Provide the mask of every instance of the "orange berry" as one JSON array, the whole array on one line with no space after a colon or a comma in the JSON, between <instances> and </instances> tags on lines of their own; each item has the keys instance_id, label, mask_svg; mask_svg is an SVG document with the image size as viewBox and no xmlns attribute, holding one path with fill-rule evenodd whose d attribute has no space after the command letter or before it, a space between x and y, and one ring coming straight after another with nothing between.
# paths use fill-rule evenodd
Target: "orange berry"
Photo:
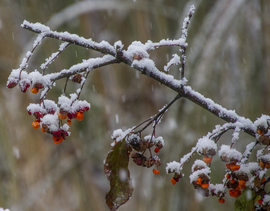
<instances>
[{"instance_id":1,"label":"orange berry","mask_svg":"<svg viewBox=\"0 0 270 211\"><path fill-rule=\"evenodd\" d=\"M263 160L260 160L260 164L259 162L261 168L264 169L265 168L265 164L261 161Z\"/></svg>"},{"instance_id":2,"label":"orange berry","mask_svg":"<svg viewBox=\"0 0 270 211\"><path fill-rule=\"evenodd\" d=\"M55 142L58 138L53 135L52 138Z\"/></svg>"},{"instance_id":3,"label":"orange berry","mask_svg":"<svg viewBox=\"0 0 270 211\"><path fill-rule=\"evenodd\" d=\"M230 189L229 191L229 195L232 197L237 198L240 194L241 196L241 191L240 190L236 190Z\"/></svg>"},{"instance_id":4,"label":"orange berry","mask_svg":"<svg viewBox=\"0 0 270 211\"><path fill-rule=\"evenodd\" d=\"M226 167L229 169L231 169L231 166L236 164L234 163L226 163Z\"/></svg>"},{"instance_id":5,"label":"orange berry","mask_svg":"<svg viewBox=\"0 0 270 211\"><path fill-rule=\"evenodd\" d=\"M241 184L241 186L246 184L246 181L244 180L239 180L238 182L240 186Z\"/></svg>"},{"instance_id":6,"label":"orange berry","mask_svg":"<svg viewBox=\"0 0 270 211\"><path fill-rule=\"evenodd\" d=\"M263 200L261 198L260 200L259 198L258 203L262 205L263 204Z\"/></svg>"},{"instance_id":7,"label":"orange berry","mask_svg":"<svg viewBox=\"0 0 270 211\"><path fill-rule=\"evenodd\" d=\"M209 184L205 183L206 184L201 184L201 187L205 189L209 187Z\"/></svg>"},{"instance_id":8,"label":"orange berry","mask_svg":"<svg viewBox=\"0 0 270 211\"><path fill-rule=\"evenodd\" d=\"M57 113L59 119L62 120L66 119L67 117L67 115L64 115L59 112L58 111L58 115Z\"/></svg>"},{"instance_id":9,"label":"orange berry","mask_svg":"<svg viewBox=\"0 0 270 211\"><path fill-rule=\"evenodd\" d=\"M268 169L270 168L269 164L265 164L265 168Z\"/></svg>"},{"instance_id":10,"label":"orange berry","mask_svg":"<svg viewBox=\"0 0 270 211\"><path fill-rule=\"evenodd\" d=\"M63 140L63 136L59 137L61 138L54 137L56 136L53 136L54 144L60 144Z\"/></svg>"},{"instance_id":11,"label":"orange berry","mask_svg":"<svg viewBox=\"0 0 270 211\"><path fill-rule=\"evenodd\" d=\"M114 144L117 144L117 141L115 139Z\"/></svg>"},{"instance_id":12,"label":"orange berry","mask_svg":"<svg viewBox=\"0 0 270 211\"><path fill-rule=\"evenodd\" d=\"M257 132L259 135L264 135L264 132L258 129Z\"/></svg>"},{"instance_id":13,"label":"orange berry","mask_svg":"<svg viewBox=\"0 0 270 211\"><path fill-rule=\"evenodd\" d=\"M41 129L44 134L46 131L42 126Z\"/></svg>"},{"instance_id":14,"label":"orange berry","mask_svg":"<svg viewBox=\"0 0 270 211\"><path fill-rule=\"evenodd\" d=\"M231 168L232 171L236 171L240 169L240 165L232 165Z\"/></svg>"},{"instance_id":15,"label":"orange berry","mask_svg":"<svg viewBox=\"0 0 270 211\"><path fill-rule=\"evenodd\" d=\"M204 155L203 160L206 164L210 164L212 160L212 158L207 156L205 156Z\"/></svg>"},{"instance_id":16,"label":"orange berry","mask_svg":"<svg viewBox=\"0 0 270 211\"><path fill-rule=\"evenodd\" d=\"M262 178L262 183L264 183L266 179L264 178Z\"/></svg>"},{"instance_id":17,"label":"orange berry","mask_svg":"<svg viewBox=\"0 0 270 211\"><path fill-rule=\"evenodd\" d=\"M82 121L83 119L83 112L77 112L76 114L76 118L78 121Z\"/></svg>"},{"instance_id":18,"label":"orange berry","mask_svg":"<svg viewBox=\"0 0 270 211\"><path fill-rule=\"evenodd\" d=\"M202 178L199 177L196 181L196 184L201 185L202 183Z\"/></svg>"},{"instance_id":19,"label":"orange berry","mask_svg":"<svg viewBox=\"0 0 270 211\"><path fill-rule=\"evenodd\" d=\"M171 180L171 184L174 185L177 183L175 179L173 177Z\"/></svg>"},{"instance_id":20,"label":"orange berry","mask_svg":"<svg viewBox=\"0 0 270 211\"><path fill-rule=\"evenodd\" d=\"M233 177L230 181L230 183L234 184L235 183L235 179Z\"/></svg>"},{"instance_id":21,"label":"orange berry","mask_svg":"<svg viewBox=\"0 0 270 211\"><path fill-rule=\"evenodd\" d=\"M37 94L39 91L40 90L34 87L29 90L34 94Z\"/></svg>"},{"instance_id":22,"label":"orange berry","mask_svg":"<svg viewBox=\"0 0 270 211\"><path fill-rule=\"evenodd\" d=\"M32 124L33 128L38 129L40 127L40 123L36 121L33 121Z\"/></svg>"},{"instance_id":23,"label":"orange berry","mask_svg":"<svg viewBox=\"0 0 270 211\"><path fill-rule=\"evenodd\" d=\"M220 203L224 203L225 201L225 199L223 198L219 198L218 201Z\"/></svg>"},{"instance_id":24,"label":"orange berry","mask_svg":"<svg viewBox=\"0 0 270 211\"><path fill-rule=\"evenodd\" d=\"M156 147L154 150L155 153L157 153L161 150L160 149Z\"/></svg>"},{"instance_id":25,"label":"orange berry","mask_svg":"<svg viewBox=\"0 0 270 211\"><path fill-rule=\"evenodd\" d=\"M231 175L230 174L226 174L226 178L229 179L231 178Z\"/></svg>"},{"instance_id":26,"label":"orange berry","mask_svg":"<svg viewBox=\"0 0 270 211\"><path fill-rule=\"evenodd\" d=\"M156 169L153 169L153 173L157 175L158 173L159 175L160 171Z\"/></svg>"},{"instance_id":27,"label":"orange berry","mask_svg":"<svg viewBox=\"0 0 270 211\"><path fill-rule=\"evenodd\" d=\"M239 189L245 189L246 187L246 185L242 185L238 184Z\"/></svg>"},{"instance_id":28,"label":"orange berry","mask_svg":"<svg viewBox=\"0 0 270 211\"><path fill-rule=\"evenodd\" d=\"M67 125L71 125L72 124L72 120L70 119L67 120Z\"/></svg>"}]
</instances>

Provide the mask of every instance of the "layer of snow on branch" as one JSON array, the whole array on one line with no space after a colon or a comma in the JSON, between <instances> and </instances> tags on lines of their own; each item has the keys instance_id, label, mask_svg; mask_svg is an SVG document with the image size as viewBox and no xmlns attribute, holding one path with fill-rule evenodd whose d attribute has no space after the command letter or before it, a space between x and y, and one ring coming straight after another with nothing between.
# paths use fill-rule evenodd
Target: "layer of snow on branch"
<instances>
[{"instance_id":1,"label":"layer of snow on branch","mask_svg":"<svg viewBox=\"0 0 270 211\"><path fill-rule=\"evenodd\" d=\"M187 29L190 21L190 17L189 16L194 14L195 12L195 7L196 6L192 5L189 10L189 12L188 17L185 18L183 22L182 29L182 38L186 38L187 36Z\"/></svg>"},{"instance_id":2,"label":"layer of snow on branch","mask_svg":"<svg viewBox=\"0 0 270 211\"><path fill-rule=\"evenodd\" d=\"M50 28L40 23L31 23L25 20L21 26L25 28L30 28L34 31L43 33L43 37L44 36L49 33L52 36L59 37L60 40L67 40L73 42L77 42L83 45L85 45L94 48L107 49L115 54L115 50L113 46L111 45L106 41L102 41L99 43L95 42L91 39L86 39L75 34L71 34L67 32L59 32L51 31Z\"/></svg>"},{"instance_id":3,"label":"layer of snow on branch","mask_svg":"<svg viewBox=\"0 0 270 211\"><path fill-rule=\"evenodd\" d=\"M121 130L123 129L118 129L113 131L113 133L111 137L114 141L118 142L125 138L133 129L134 128L130 128L124 131ZM111 146L114 146L114 142L112 142Z\"/></svg>"},{"instance_id":4,"label":"layer of snow on branch","mask_svg":"<svg viewBox=\"0 0 270 211\"><path fill-rule=\"evenodd\" d=\"M207 108L211 110L218 110L218 113L219 117L227 117L231 119L232 121L236 121L240 124L240 128L244 128L253 130L254 132L255 130L255 128L253 122L249 119L247 119L243 117L238 116L235 111L236 110L229 110L216 103L212 100L203 96L201 93L195 91L189 86L184 86L183 88L185 93L187 93L205 104L206 104Z\"/></svg>"},{"instance_id":5,"label":"layer of snow on branch","mask_svg":"<svg viewBox=\"0 0 270 211\"><path fill-rule=\"evenodd\" d=\"M189 177L190 179L190 183L194 182L195 181L199 178L199 175L203 174L209 177L209 175L211 172L210 168L201 160L196 160L192 166L191 171L192 169L192 173ZM198 170L195 169L197 168Z\"/></svg>"},{"instance_id":6,"label":"layer of snow on branch","mask_svg":"<svg viewBox=\"0 0 270 211\"><path fill-rule=\"evenodd\" d=\"M213 149L216 153L217 149L217 147L216 143L212 140L206 137L202 137L204 138L200 138L197 143L196 145L197 149L197 152L200 154L204 154L205 152Z\"/></svg>"},{"instance_id":7,"label":"layer of snow on branch","mask_svg":"<svg viewBox=\"0 0 270 211\"><path fill-rule=\"evenodd\" d=\"M270 122L270 116L266 115L262 115L260 116L262 117L258 118L257 119L254 123L254 125L258 128L260 126L264 128L268 128L269 127L268 122L269 120Z\"/></svg>"},{"instance_id":8,"label":"layer of snow on branch","mask_svg":"<svg viewBox=\"0 0 270 211\"><path fill-rule=\"evenodd\" d=\"M181 86L186 84L187 80L185 78L182 80L177 80L171 75L169 75L159 71L155 66L155 65L154 61L150 59L145 58L140 60L135 60L133 61L131 66L133 67L137 67L141 69L146 71L146 75L150 75L155 76L159 79L159 81L167 84L171 84L176 87L181 87Z\"/></svg>"},{"instance_id":9,"label":"layer of snow on branch","mask_svg":"<svg viewBox=\"0 0 270 211\"><path fill-rule=\"evenodd\" d=\"M51 81L49 77L45 75L43 75L39 72L36 70L34 71L30 73L29 72L29 77L32 83L32 85L37 84L35 83L40 83L44 85L45 86L49 86L51 83Z\"/></svg>"},{"instance_id":10,"label":"layer of snow on branch","mask_svg":"<svg viewBox=\"0 0 270 211\"><path fill-rule=\"evenodd\" d=\"M96 68L114 60L116 58L110 55L104 55L106 56L95 58L91 58L87 60L83 60L83 62L72 66L68 69L64 69L57 73L53 73L46 75L52 79L53 80L57 79L59 77L67 75L71 75L75 73L81 72L87 69L88 71L94 68Z\"/></svg>"},{"instance_id":11,"label":"layer of snow on branch","mask_svg":"<svg viewBox=\"0 0 270 211\"><path fill-rule=\"evenodd\" d=\"M231 147L227 145L222 145L220 149L218 155L220 156L218 157L223 157L223 156L228 158L233 159L240 161L240 160L242 156L242 154L240 152L233 148L229 148Z\"/></svg>"},{"instance_id":12,"label":"layer of snow on branch","mask_svg":"<svg viewBox=\"0 0 270 211\"><path fill-rule=\"evenodd\" d=\"M149 134L150 135L145 136L144 139L146 141L152 141L155 146L156 143L160 143L163 147L164 145L164 141L163 137L159 136L160 137L155 138L155 136L153 136Z\"/></svg>"},{"instance_id":13,"label":"layer of snow on branch","mask_svg":"<svg viewBox=\"0 0 270 211\"><path fill-rule=\"evenodd\" d=\"M21 23L21 27L26 28L24 27L29 27L36 31L45 32L51 31L50 30L50 28L49 27L42 24L38 22L34 23L31 23L25 20L24 20L22 24Z\"/></svg>"},{"instance_id":14,"label":"layer of snow on branch","mask_svg":"<svg viewBox=\"0 0 270 211\"><path fill-rule=\"evenodd\" d=\"M173 161L169 163L168 162L166 168L166 172L167 174L170 173L174 172L180 174L181 172L181 166L179 162Z\"/></svg>"},{"instance_id":15,"label":"layer of snow on branch","mask_svg":"<svg viewBox=\"0 0 270 211\"><path fill-rule=\"evenodd\" d=\"M167 72L168 72L171 66L173 66L181 64L180 58L177 54L173 54L172 57L172 59L167 63L168 64L164 66L164 71Z\"/></svg>"},{"instance_id":16,"label":"layer of snow on branch","mask_svg":"<svg viewBox=\"0 0 270 211\"><path fill-rule=\"evenodd\" d=\"M210 184L209 186L209 190L213 193L215 193L217 195L219 193L225 192L225 188L226 189L224 185L222 184L217 184L213 185L215 184Z\"/></svg>"}]
</instances>

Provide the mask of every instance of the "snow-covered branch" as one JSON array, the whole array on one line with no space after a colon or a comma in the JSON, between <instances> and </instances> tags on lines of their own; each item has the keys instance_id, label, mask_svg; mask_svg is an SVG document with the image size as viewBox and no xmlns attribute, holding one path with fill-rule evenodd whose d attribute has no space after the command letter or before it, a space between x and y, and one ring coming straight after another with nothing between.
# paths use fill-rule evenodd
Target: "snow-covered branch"
<instances>
[{"instance_id":1,"label":"snow-covered branch","mask_svg":"<svg viewBox=\"0 0 270 211\"><path fill-rule=\"evenodd\" d=\"M100 52L104 54L109 54L115 56L116 54L114 47L107 42L103 41L99 43L92 41L92 39L86 39L75 34L71 34L67 32L57 32L50 30L50 28L40 23L31 23L25 20L21 26L24 28L39 34L41 33L44 37L48 37L56 39L74 44L89 49L95 50Z\"/></svg>"},{"instance_id":2,"label":"snow-covered branch","mask_svg":"<svg viewBox=\"0 0 270 211\"><path fill-rule=\"evenodd\" d=\"M112 148L105 162L105 173L111 184L112 189L118 185L124 188L118 193L111 191L106 201L110 206L119 207L129 199L133 189L127 180L123 185L123 179L119 178L119 171L113 173L116 161L121 160L121 168L126 170L129 178L128 164L129 154L135 163L140 166L149 168L153 166L159 167L161 163L160 158L152 152L152 146L157 154L164 145L163 137L155 137L156 128L171 105L181 98L187 99L213 114L226 122L222 125L216 125L212 132L199 139L191 151L182 157L179 162L175 161L168 163L166 169L167 173L175 173L170 183L175 184L183 176L182 168L194 154L204 155L203 160L196 160L193 164L189 182L205 196L216 195L219 199L220 203L224 203L224 199L226 188L230 189L229 194L234 197L238 197L246 185L253 189L256 195L265 196L256 190L266 185L263 179L266 169L270 168L270 156L267 149L270 144L270 117L264 114L254 122L247 118L240 116L233 110L227 109L196 91L191 87L187 85L188 80L184 77L186 54L188 28L195 9L193 5L189 11L188 16L183 20L182 35L179 39L163 39L157 42L148 41L144 43L135 41L125 48L120 40L111 45L106 41L98 42L65 32L52 31L49 27L39 23L30 23L24 20L22 27L39 34L33 44L32 48L27 52L18 69L12 70L7 83L7 88L12 88L19 84L21 91L25 93L30 86L32 94L37 94L39 90L43 90L38 104L31 103L27 108L29 114L34 116L35 120L31 125L36 129L41 127L42 131L52 135L55 144L59 144L70 135L69 128L73 119L83 120L83 113L89 110L90 104L84 100L78 100L83 89L86 80L92 69L118 63L123 63L171 89L176 92L176 96L169 104L164 106L158 113L139 124L123 132L120 128L114 132L112 138L113 139ZM73 44L102 53L99 57L87 59L68 68L48 73L45 70L66 48ZM47 37L62 41L57 51L48 58L40 66L40 70L28 71L29 62L36 48ZM150 56L150 52L165 46L176 47L181 54L171 54L172 58L164 67L164 71L157 67L154 60ZM210 183L210 177L211 171L210 166L212 158L217 154L226 165L226 174L221 184L214 185ZM48 93L60 78L67 78L62 94L58 99L57 103L46 98ZM244 132L254 137L254 142L248 144L245 151L242 153L233 148L238 141L240 132ZM217 141L229 130L233 131L230 145L223 145L218 149ZM253 163L248 161L250 155L258 143L268 147L257 151L257 162ZM67 97L66 86L69 81L80 84L78 89ZM181 78L177 79L169 73L170 67L181 65ZM119 204L115 205L119 194L128 193ZM142 134L151 124L153 129L151 133L143 137ZM159 174L159 170L153 169L153 174Z\"/></svg>"}]
</instances>

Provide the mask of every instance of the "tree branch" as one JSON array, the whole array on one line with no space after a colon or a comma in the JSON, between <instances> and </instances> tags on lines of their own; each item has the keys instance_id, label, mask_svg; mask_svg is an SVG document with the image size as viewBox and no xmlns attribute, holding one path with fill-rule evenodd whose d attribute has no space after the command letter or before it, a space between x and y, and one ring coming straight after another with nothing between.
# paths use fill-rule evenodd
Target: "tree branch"
<instances>
[{"instance_id":1,"label":"tree branch","mask_svg":"<svg viewBox=\"0 0 270 211\"><path fill-rule=\"evenodd\" d=\"M165 74L155 67L153 60L149 59L148 51L163 46L177 46L181 48L185 46L185 39L181 38L177 40L162 40L156 43L148 42L144 44L133 43L128 47L132 46L133 48L125 50L117 49L107 42L103 41L100 43L95 42L90 39L87 39L65 32L64 33L51 31L48 27L38 23L33 24L26 21L23 21L22 27L37 33L42 33L44 37L49 37L74 44L97 51L103 54L110 54L99 58L91 58L73 66L67 70L63 70L58 73L48 74L51 80L55 81L61 78L68 77L77 73L115 63L124 63L134 68L143 74L154 79L155 80L177 92L180 96L189 100L227 122L234 122L241 121L245 126L242 130L255 138L255 132L256 130L251 120L247 119L236 114L235 111L225 109L225 108L195 91L190 87L186 85L186 79L178 80L171 75ZM136 47L136 51L134 51L134 46Z\"/></svg>"},{"instance_id":2,"label":"tree branch","mask_svg":"<svg viewBox=\"0 0 270 211\"><path fill-rule=\"evenodd\" d=\"M116 54L114 47L107 42L103 41L99 43L92 41L92 39L86 39L75 34L71 34L66 32L55 32L50 30L50 28L42 24L38 23L29 23L28 21L24 21L22 25L21 26L26 29L36 33L42 33L44 37L48 37L60 40L60 41L64 41L86 48L101 52L101 53L105 54L109 54L115 56Z\"/></svg>"}]
</instances>

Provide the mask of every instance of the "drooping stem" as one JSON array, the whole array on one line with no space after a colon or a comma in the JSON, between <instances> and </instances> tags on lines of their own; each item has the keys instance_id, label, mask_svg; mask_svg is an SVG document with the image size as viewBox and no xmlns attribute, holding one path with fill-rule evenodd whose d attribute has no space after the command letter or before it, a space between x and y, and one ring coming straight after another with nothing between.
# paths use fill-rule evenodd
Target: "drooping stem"
<instances>
[{"instance_id":1,"label":"drooping stem","mask_svg":"<svg viewBox=\"0 0 270 211\"><path fill-rule=\"evenodd\" d=\"M142 129L136 132L137 133L141 133L143 131L153 123L154 123L153 127L155 132L155 130L156 126L162 118L165 113L173 103L181 97L180 95L177 95L171 102L160 110L160 112L152 117L151 117L145 121L141 123L133 129L139 128L138 127L147 122L148 122Z\"/></svg>"}]
</instances>

